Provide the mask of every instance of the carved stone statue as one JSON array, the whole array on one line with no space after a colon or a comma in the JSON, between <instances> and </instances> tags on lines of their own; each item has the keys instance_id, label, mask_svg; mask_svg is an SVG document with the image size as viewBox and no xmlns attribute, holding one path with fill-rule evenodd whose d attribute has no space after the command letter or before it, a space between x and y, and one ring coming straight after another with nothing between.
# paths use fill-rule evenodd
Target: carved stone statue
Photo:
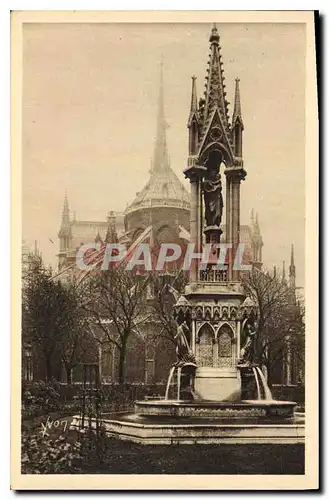
<instances>
[{"instance_id":1,"label":"carved stone statue","mask_svg":"<svg viewBox=\"0 0 329 500\"><path fill-rule=\"evenodd\" d=\"M246 341L240 352L240 364L249 364L253 363L255 355L256 345L255 345L257 330L257 323L252 324L248 323L246 324L247 334Z\"/></svg>"},{"instance_id":2,"label":"carved stone statue","mask_svg":"<svg viewBox=\"0 0 329 500\"><path fill-rule=\"evenodd\" d=\"M210 166L208 173L204 181L203 186L204 193L205 211L205 218L207 226L218 226L219 228L221 222L223 209L223 205L222 188L221 178L218 167L214 166Z\"/></svg>"},{"instance_id":3,"label":"carved stone statue","mask_svg":"<svg viewBox=\"0 0 329 500\"><path fill-rule=\"evenodd\" d=\"M177 326L177 332L175 336L176 345L177 365L182 366L186 364L194 364L196 367L196 360L194 355L190 348L189 344L190 330L185 320Z\"/></svg>"}]
</instances>

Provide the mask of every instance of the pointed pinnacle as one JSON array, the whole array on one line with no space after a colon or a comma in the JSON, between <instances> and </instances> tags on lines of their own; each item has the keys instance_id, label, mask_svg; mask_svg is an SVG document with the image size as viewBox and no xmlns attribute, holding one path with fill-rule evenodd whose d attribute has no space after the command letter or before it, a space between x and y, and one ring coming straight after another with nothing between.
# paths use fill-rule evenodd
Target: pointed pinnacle
<instances>
[{"instance_id":1,"label":"pointed pinnacle","mask_svg":"<svg viewBox=\"0 0 329 500\"><path fill-rule=\"evenodd\" d=\"M70 213L68 201L67 191L65 189L65 193L63 206L61 223L61 227L67 227L70 223Z\"/></svg>"},{"instance_id":2,"label":"pointed pinnacle","mask_svg":"<svg viewBox=\"0 0 329 500\"><path fill-rule=\"evenodd\" d=\"M213 26L209 40L211 43L215 43L218 44L219 42L219 36L216 25L214 22Z\"/></svg>"},{"instance_id":3,"label":"pointed pinnacle","mask_svg":"<svg viewBox=\"0 0 329 500\"><path fill-rule=\"evenodd\" d=\"M192 113L196 111L197 109L197 100L196 81L196 76L193 75L192 78L192 82L191 101L191 105L190 112Z\"/></svg>"},{"instance_id":4,"label":"pointed pinnacle","mask_svg":"<svg viewBox=\"0 0 329 500\"><path fill-rule=\"evenodd\" d=\"M240 79L236 77L235 82L235 92L234 109L232 119L232 126L234 127L236 123L236 122L238 118L240 122L243 130L244 126L243 125L242 115L241 108L240 89L239 85Z\"/></svg>"},{"instance_id":5,"label":"pointed pinnacle","mask_svg":"<svg viewBox=\"0 0 329 500\"><path fill-rule=\"evenodd\" d=\"M63 216L69 214L69 206L68 199L67 190L65 190L64 200L63 207L63 213L62 211Z\"/></svg>"},{"instance_id":6,"label":"pointed pinnacle","mask_svg":"<svg viewBox=\"0 0 329 500\"><path fill-rule=\"evenodd\" d=\"M294 266L294 246L292 243L291 248L291 264L289 265Z\"/></svg>"}]
</instances>

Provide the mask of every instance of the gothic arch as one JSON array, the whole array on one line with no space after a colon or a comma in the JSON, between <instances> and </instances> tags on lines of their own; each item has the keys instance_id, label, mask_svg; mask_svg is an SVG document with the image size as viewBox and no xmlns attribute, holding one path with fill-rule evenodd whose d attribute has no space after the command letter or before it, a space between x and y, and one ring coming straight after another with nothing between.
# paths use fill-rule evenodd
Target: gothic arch
<instances>
[{"instance_id":1,"label":"gothic arch","mask_svg":"<svg viewBox=\"0 0 329 500\"><path fill-rule=\"evenodd\" d=\"M199 328L197 334L197 342L199 342L202 335L208 334L209 331L209 335L210 333L212 339L215 340L215 332L213 326L208 322L204 322Z\"/></svg>"},{"instance_id":2,"label":"gothic arch","mask_svg":"<svg viewBox=\"0 0 329 500\"><path fill-rule=\"evenodd\" d=\"M222 330L227 331L233 339L234 337L234 332L232 327L228 322L224 322L219 328L217 332L217 333L216 337L219 338L219 337L223 332L220 331Z\"/></svg>"},{"instance_id":3,"label":"gothic arch","mask_svg":"<svg viewBox=\"0 0 329 500\"><path fill-rule=\"evenodd\" d=\"M209 367L214 366L214 349L215 333L213 328L210 323L206 322L200 328L198 332L197 338L196 351L196 357L198 366L205 366Z\"/></svg>"},{"instance_id":4,"label":"gothic arch","mask_svg":"<svg viewBox=\"0 0 329 500\"><path fill-rule=\"evenodd\" d=\"M235 362L235 354L234 333L232 328L229 324L225 322L219 329L217 334L218 344L218 363L219 367L234 366Z\"/></svg>"},{"instance_id":5,"label":"gothic arch","mask_svg":"<svg viewBox=\"0 0 329 500\"><path fill-rule=\"evenodd\" d=\"M201 164L204 164L208 160L210 155L213 151L217 151L221 153L222 155L222 163L226 166L224 167L228 167L232 166L232 160L231 155L227 148L221 143L217 142L210 142L205 148L202 153L200 158L201 160Z\"/></svg>"}]
</instances>

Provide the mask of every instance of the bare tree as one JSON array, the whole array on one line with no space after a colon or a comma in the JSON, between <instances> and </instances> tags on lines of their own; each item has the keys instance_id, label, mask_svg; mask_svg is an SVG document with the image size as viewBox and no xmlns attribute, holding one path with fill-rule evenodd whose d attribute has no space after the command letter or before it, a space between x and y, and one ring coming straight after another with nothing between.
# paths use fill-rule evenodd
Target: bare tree
<instances>
[{"instance_id":1,"label":"bare tree","mask_svg":"<svg viewBox=\"0 0 329 500\"><path fill-rule=\"evenodd\" d=\"M266 366L268 374L268 381L271 386L271 374L272 368L277 359L284 356L288 340L291 349L294 345L299 352L304 344L304 315L303 308L296 302L295 291L289 288L285 280L272 276L268 273L255 269L244 274L242 280L246 293L255 304L258 312L255 361Z\"/></svg>"},{"instance_id":2,"label":"bare tree","mask_svg":"<svg viewBox=\"0 0 329 500\"><path fill-rule=\"evenodd\" d=\"M51 271L43 266L42 260L40 256L35 256L30 262L29 267L25 273L22 300L22 331L23 339L31 342L34 348L40 350L45 359L47 381L53 377L53 364L54 356L60 352L62 342L66 335L74 326L75 320L72 296L67 294L65 286L59 281L53 281L51 278Z\"/></svg>"},{"instance_id":3,"label":"bare tree","mask_svg":"<svg viewBox=\"0 0 329 500\"><path fill-rule=\"evenodd\" d=\"M146 276L139 276L118 266L119 267L111 267L106 271L100 271L89 278L85 290L85 297L83 307L88 317L89 328L96 340L101 344L113 345L119 350L119 371L118 376L120 384L124 383L125 377L125 363L128 340L133 333L138 333L139 326L146 321L148 316L146 308L146 303L148 279Z\"/></svg>"},{"instance_id":4,"label":"bare tree","mask_svg":"<svg viewBox=\"0 0 329 500\"><path fill-rule=\"evenodd\" d=\"M180 295L184 293L184 289L188 282L188 275L185 271L180 271L175 275L162 275L159 273L153 273L150 280L152 288L152 298L149 302L150 310L155 321L159 324L158 335L159 336L166 338L173 342L177 331L177 324L174 318L174 306Z\"/></svg>"},{"instance_id":5,"label":"bare tree","mask_svg":"<svg viewBox=\"0 0 329 500\"><path fill-rule=\"evenodd\" d=\"M60 354L62 362L66 372L66 379L68 384L72 384L72 369L85 360L90 358L90 354L93 350L94 340L91 335L88 326L88 319L83 306L85 299L85 284L77 281L73 274L63 285L67 298L67 300L70 305L70 310L72 319L70 327L62 338L60 345Z\"/></svg>"}]
</instances>

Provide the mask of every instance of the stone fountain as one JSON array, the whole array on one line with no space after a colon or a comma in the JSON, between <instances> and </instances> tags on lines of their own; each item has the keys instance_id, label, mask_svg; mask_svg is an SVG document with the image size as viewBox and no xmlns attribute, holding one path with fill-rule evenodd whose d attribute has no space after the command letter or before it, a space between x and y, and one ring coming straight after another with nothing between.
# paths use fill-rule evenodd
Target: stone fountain
<instances>
[{"instance_id":1,"label":"stone fountain","mask_svg":"<svg viewBox=\"0 0 329 500\"><path fill-rule=\"evenodd\" d=\"M166 392L162 400L135 401L134 414L104 415L103 422L108 432L121 438L148 444L199 443L296 443L304 441L304 424L302 418L294 415L295 402L273 401L261 368L255 361L255 341L257 334L257 308L245 294L242 286L240 272L249 272L243 268L240 241L240 183L246 176L242 152L242 135L244 128L241 111L239 80L236 80L234 110L231 122L229 121L218 33L215 26L210 34L210 57L207 73L205 98L197 102L195 77L192 78L191 108L188 122L189 136L189 148L188 165L184 173L191 183L190 234L190 279L184 293L173 308L177 326L176 344L177 362L171 367ZM261 246L254 249L251 265L261 270ZM222 226L224 202L222 191L222 174L226 180L225 211L226 223ZM226 245L227 255L223 255L223 241Z\"/></svg>"},{"instance_id":2,"label":"stone fountain","mask_svg":"<svg viewBox=\"0 0 329 500\"><path fill-rule=\"evenodd\" d=\"M233 323L230 318L216 319L217 325L210 336L210 326L214 328L210 316L205 319L193 314L193 308L185 296L181 296L174 308L177 322L176 348L177 360L170 370L165 394L163 399L136 401L134 413L125 413L113 415L103 415L102 421L108 433L121 439L146 444L198 444L221 443L248 444L253 443L294 444L304 442L304 423L303 416L293 413L297 403L286 401L277 401L273 399L260 366L253 362L255 330L250 322L251 313L242 323L243 327L242 332L247 331L246 340L237 358L236 343L233 336L220 338L228 332L223 326ZM228 307L221 305L218 298L218 303L203 305L203 314L211 308ZM240 306L240 312L251 306L246 299ZM201 338L207 332L206 341ZM207 329L203 325L210 325ZM196 336L191 335L194 330Z\"/></svg>"}]
</instances>

